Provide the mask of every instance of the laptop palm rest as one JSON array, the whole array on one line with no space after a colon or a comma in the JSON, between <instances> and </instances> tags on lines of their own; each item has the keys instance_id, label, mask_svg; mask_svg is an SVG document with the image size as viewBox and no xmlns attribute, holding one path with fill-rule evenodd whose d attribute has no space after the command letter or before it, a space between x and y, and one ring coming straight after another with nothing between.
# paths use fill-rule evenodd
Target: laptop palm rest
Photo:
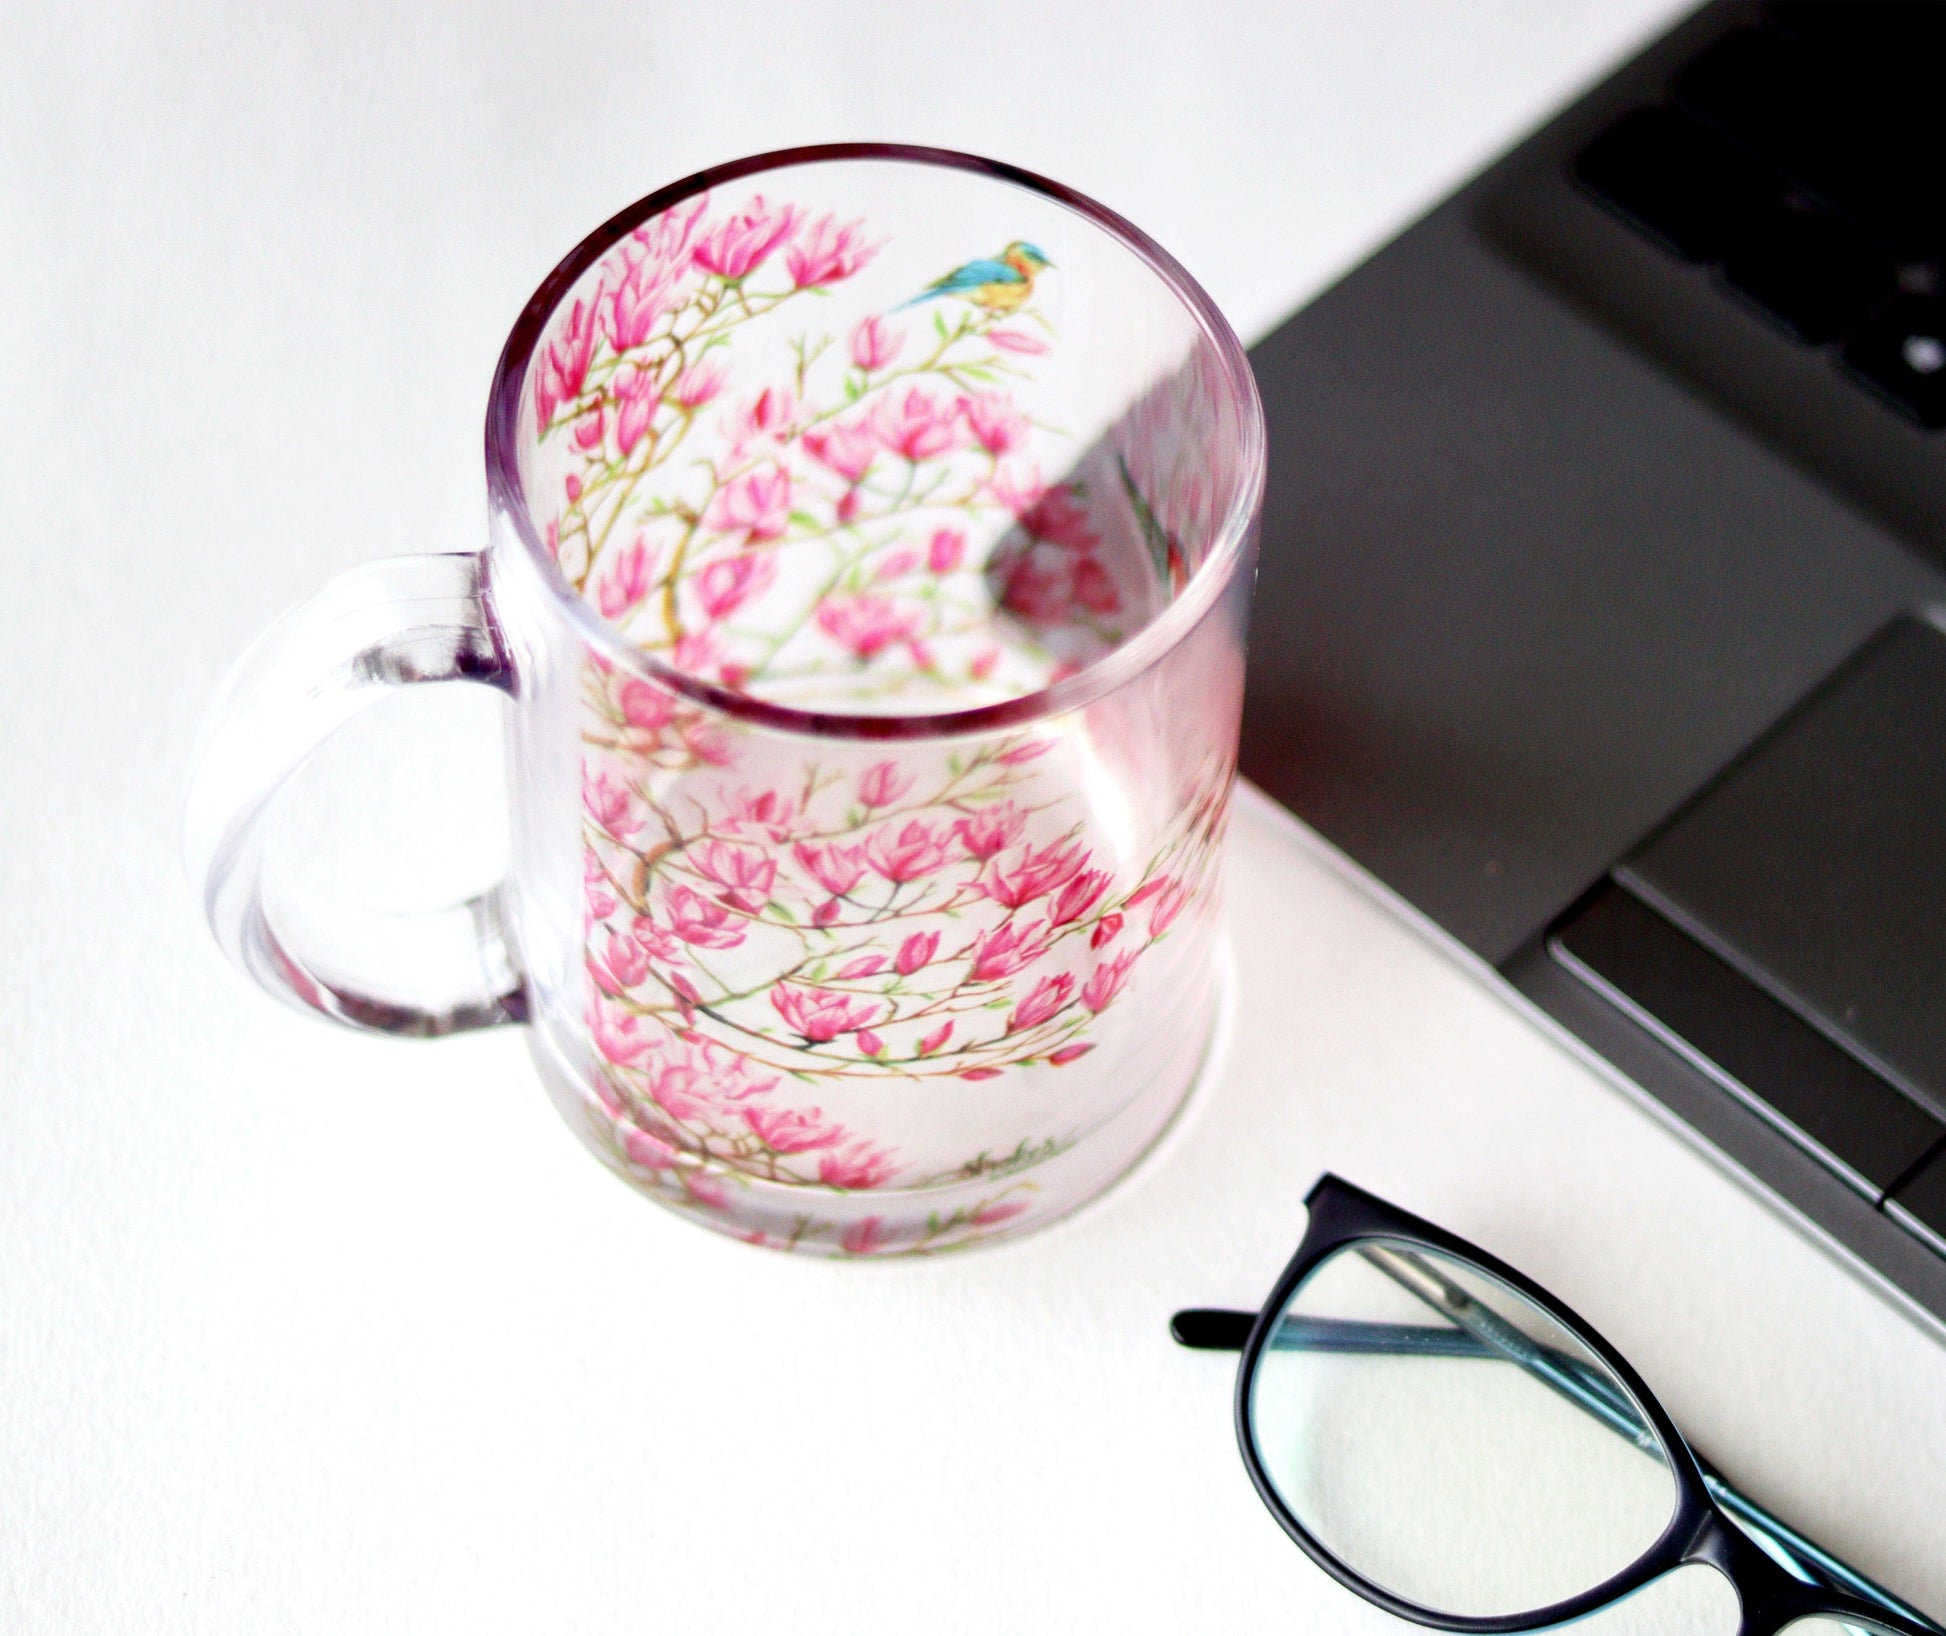
<instances>
[{"instance_id":1,"label":"laptop palm rest","mask_svg":"<svg viewBox=\"0 0 1946 1636\"><path fill-rule=\"evenodd\" d=\"M1890 626L1624 861L1557 926L1549 945L1556 957L1816 1154L1853 1186L1946 1243L1946 633L1913 619Z\"/></svg>"}]
</instances>

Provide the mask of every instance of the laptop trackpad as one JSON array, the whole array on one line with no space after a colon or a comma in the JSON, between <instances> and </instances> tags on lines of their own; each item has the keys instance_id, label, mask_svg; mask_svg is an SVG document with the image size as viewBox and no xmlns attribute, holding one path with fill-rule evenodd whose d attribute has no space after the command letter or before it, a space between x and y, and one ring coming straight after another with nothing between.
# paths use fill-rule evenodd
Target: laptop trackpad
<instances>
[{"instance_id":1,"label":"laptop trackpad","mask_svg":"<svg viewBox=\"0 0 1946 1636\"><path fill-rule=\"evenodd\" d=\"M1873 642L1678 817L1613 872L1619 882L1842 1047L1940 1116L1946 1118L1946 634L1919 621L1901 621Z\"/></svg>"}]
</instances>

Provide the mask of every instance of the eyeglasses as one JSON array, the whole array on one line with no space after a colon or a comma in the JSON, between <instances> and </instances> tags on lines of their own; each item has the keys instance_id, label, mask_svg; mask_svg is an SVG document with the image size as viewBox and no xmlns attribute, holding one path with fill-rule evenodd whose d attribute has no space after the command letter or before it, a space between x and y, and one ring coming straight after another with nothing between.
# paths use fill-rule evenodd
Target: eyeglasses
<instances>
[{"instance_id":1,"label":"eyeglasses","mask_svg":"<svg viewBox=\"0 0 1946 1636\"><path fill-rule=\"evenodd\" d=\"M1311 1190L1306 1237L1259 1314L1195 1309L1175 1314L1171 1332L1184 1346L1240 1352L1235 1418L1245 1463L1263 1500L1298 1545L1339 1582L1395 1614L1442 1630L1513 1633L1584 1618L1685 1564L1708 1563L1730 1579L1742 1604L1742 1636L1941 1636L1942 1628L1738 1492L1693 1451L1626 1361L1565 1306L1491 1255L1329 1174Z\"/></svg>"}]
</instances>

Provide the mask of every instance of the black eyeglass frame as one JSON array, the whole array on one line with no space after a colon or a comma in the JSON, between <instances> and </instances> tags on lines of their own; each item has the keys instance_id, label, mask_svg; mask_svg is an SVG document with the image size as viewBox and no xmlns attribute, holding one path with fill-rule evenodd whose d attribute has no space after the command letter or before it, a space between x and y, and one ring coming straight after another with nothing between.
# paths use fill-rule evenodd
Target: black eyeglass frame
<instances>
[{"instance_id":1,"label":"black eyeglass frame","mask_svg":"<svg viewBox=\"0 0 1946 1636\"><path fill-rule=\"evenodd\" d=\"M1739 1636L1775 1636L1793 1621L1815 1617L1854 1621L1901 1636L1935 1636L1935 1630L1846 1593L1804 1583L1788 1573L1732 1521L1709 1493L1697 1458L1664 1409L1626 1360L1569 1307L1521 1273L1478 1247L1328 1173L1307 1195L1308 1223L1303 1239L1251 1327L1238 1368L1234 1421L1245 1466L1263 1502L1302 1551L1341 1585L1399 1617L1446 1632L1504 1633L1539 1630L1588 1616L1687 1564L1707 1564L1729 1579L1742 1605ZM1672 1517L1657 1541L1631 1566L1579 1595L1537 1610L1510 1615L1464 1616L1424 1608L1363 1577L1311 1535L1280 1497L1260 1458L1251 1427L1250 1399L1258 1365L1299 1285L1329 1256L1367 1239L1436 1251L1479 1269L1528 1300L1577 1337L1627 1389L1665 1450L1678 1492Z\"/></svg>"}]
</instances>

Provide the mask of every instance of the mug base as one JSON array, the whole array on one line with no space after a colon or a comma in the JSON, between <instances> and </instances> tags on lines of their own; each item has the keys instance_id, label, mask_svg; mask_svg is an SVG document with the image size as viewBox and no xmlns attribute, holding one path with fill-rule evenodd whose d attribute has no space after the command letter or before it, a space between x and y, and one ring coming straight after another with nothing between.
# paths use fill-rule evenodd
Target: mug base
<instances>
[{"instance_id":1,"label":"mug base","mask_svg":"<svg viewBox=\"0 0 1946 1636\"><path fill-rule=\"evenodd\" d=\"M541 1028L529 1028L530 1051L553 1103L591 1152L634 1190L714 1231L769 1249L840 1258L934 1254L1007 1240L1049 1225L1094 1200L1135 1168L1169 1130L1210 1069L1229 987L1226 971L1211 988L1212 999L1134 1100L1073 1145L1023 1168L1000 1166L969 1180L915 1189L854 1190L775 1182L682 1152L654 1164L635 1163L615 1145L612 1122L591 1090Z\"/></svg>"}]
</instances>

